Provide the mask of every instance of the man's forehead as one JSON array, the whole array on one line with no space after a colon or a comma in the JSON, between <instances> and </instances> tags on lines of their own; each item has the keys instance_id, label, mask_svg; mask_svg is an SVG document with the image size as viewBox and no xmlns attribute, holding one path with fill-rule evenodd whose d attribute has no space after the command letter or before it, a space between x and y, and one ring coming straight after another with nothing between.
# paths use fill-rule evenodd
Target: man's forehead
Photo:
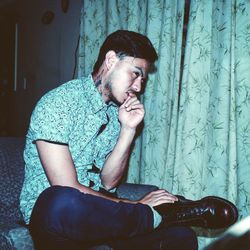
<instances>
[{"instance_id":1,"label":"man's forehead","mask_svg":"<svg viewBox=\"0 0 250 250\"><path fill-rule=\"evenodd\" d=\"M144 75L145 74L149 67L149 62L145 59L138 58L132 57L130 57L128 56L123 59L124 60L129 63L134 67L140 71L142 71Z\"/></svg>"},{"instance_id":2,"label":"man's forehead","mask_svg":"<svg viewBox=\"0 0 250 250\"><path fill-rule=\"evenodd\" d=\"M134 57L129 56L125 56L123 60L125 60L129 62L136 63L148 64L148 61L146 59Z\"/></svg>"}]
</instances>

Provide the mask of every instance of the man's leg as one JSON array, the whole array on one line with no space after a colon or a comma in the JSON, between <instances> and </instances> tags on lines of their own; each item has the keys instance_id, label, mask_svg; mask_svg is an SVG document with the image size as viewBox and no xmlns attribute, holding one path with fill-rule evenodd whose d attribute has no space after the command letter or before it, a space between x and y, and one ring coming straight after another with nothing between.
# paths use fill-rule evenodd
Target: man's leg
<instances>
[{"instance_id":1,"label":"man's leg","mask_svg":"<svg viewBox=\"0 0 250 250\"><path fill-rule=\"evenodd\" d=\"M198 244L197 237L195 233L191 228L182 226L170 226L168 227L160 227L148 233L141 235L137 235L133 237L122 240L114 240L109 242L105 244L112 246L114 250L173 250L198 250ZM107 195L113 195L115 194L110 194L106 191L100 190ZM136 192L137 190L141 191L140 189L136 188L132 191ZM130 198L123 195L123 198ZM139 195L133 194L137 197ZM145 195L145 193L142 194Z\"/></svg>"},{"instance_id":2,"label":"man's leg","mask_svg":"<svg viewBox=\"0 0 250 250\"><path fill-rule=\"evenodd\" d=\"M45 190L39 197L35 205L31 216L30 227L33 238L37 249L79 249L83 249L83 246L96 242L104 242L110 239L134 237L135 235L147 233L153 229L153 215L150 207L142 204L132 204L120 202L118 203L99 197L82 193L74 188L57 186L53 186Z\"/></svg>"}]
</instances>

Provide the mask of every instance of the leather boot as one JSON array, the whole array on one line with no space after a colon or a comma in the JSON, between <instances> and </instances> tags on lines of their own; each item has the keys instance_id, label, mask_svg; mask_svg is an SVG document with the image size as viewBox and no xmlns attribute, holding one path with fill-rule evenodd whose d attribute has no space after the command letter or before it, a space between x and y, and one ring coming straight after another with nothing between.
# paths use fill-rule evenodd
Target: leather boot
<instances>
[{"instance_id":1,"label":"leather boot","mask_svg":"<svg viewBox=\"0 0 250 250\"><path fill-rule=\"evenodd\" d=\"M163 220L161 226L175 225L188 226L196 226L205 228L210 229L219 229L228 227L236 222L238 217L238 213L237 209L234 204L222 198L214 196L208 196L196 201L189 200L182 196L178 196L179 201L172 203L165 203L154 207L154 209L162 215Z\"/></svg>"}]
</instances>

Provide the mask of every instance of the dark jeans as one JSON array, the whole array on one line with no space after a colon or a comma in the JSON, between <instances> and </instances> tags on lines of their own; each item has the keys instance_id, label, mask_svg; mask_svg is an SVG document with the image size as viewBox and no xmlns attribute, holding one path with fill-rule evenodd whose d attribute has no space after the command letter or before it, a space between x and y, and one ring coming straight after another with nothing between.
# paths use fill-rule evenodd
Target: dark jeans
<instances>
[{"instance_id":1,"label":"dark jeans","mask_svg":"<svg viewBox=\"0 0 250 250\"><path fill-rule=\"evenodd\" d=\"M150 207L142 204L132 204L121 202L117 203L100 197L82 193L75 189L68 187L54 186L45 190L39 197L34 207L31 218L30 224L30 228L34 241L36 249L47 250L79 249L83 250L95 245L108 243L115 249L145 249L166 249L164 248L155 248L156 244L166 245L170 249L183 249L188 250L197 249L197 242L195 234L191 229L180 227L176 227L159 230L153 230L153 215Z\"/></svg>"}]
</instances>

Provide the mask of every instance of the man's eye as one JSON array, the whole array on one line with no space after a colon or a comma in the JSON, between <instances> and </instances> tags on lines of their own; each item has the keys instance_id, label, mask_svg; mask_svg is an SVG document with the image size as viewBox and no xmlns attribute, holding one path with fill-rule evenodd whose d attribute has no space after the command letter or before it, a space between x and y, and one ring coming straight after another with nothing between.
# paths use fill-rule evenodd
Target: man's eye
<instances>
[{"instance_id":1,"label":"man's eye","mask_svg":"<svg viewBox=\"0 0 250 250\"><path fill-rule=\"evenodd\" d=\"M141 75L140 74L139 72L133 72L133 73L136 79L137 78Z\"/></svg>"}]
</instances>

